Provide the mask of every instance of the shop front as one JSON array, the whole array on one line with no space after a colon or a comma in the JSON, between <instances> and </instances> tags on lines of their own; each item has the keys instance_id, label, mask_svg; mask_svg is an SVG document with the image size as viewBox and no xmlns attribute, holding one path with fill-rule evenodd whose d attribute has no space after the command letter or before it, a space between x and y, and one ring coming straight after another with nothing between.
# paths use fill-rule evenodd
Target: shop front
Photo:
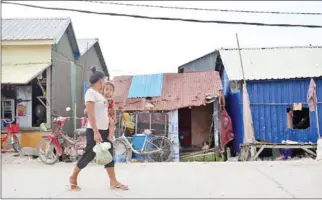
<instances>
[{"instance_id":1,"label":"shop front","mask_svg":"<svg viewBox=\"0 0 322 200\"><path fill-rule=\"evenodd\" d=\"M50 115L50 101L47 101L49 95L47 88L51 88L47 78L49 74L50 77L51 63L44 64L27 64L5 65L2 66L1 102L1 119L6 119L1 121L1 129L2 137L8 133L8 123L14 123L19 125L20 129L19 135L21 146L36 146L38 140L29 140L29 137L35 138L35 135L29 135L29 133L37 134L40 139L42 134L39 127L41 123L47 123L47 116ZM29 141L33 141L32 145Z\"/></svg>"}]
</instances>

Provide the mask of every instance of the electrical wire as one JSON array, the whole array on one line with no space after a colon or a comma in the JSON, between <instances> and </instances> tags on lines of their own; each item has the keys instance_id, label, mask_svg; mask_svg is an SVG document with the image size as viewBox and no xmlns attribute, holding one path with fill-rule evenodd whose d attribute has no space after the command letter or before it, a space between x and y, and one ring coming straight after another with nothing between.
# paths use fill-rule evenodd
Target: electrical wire
<instances>
[{"instance_id":1,"label":"electrical wire","mask_svg":"<svg viewBox=\"0 0 322 200\"><path fill-rule=\"evenodd\" d=\"M249 25L256 26L277 27L291 27L312 28L322 28L322 25L314 25L292 24L273 24L269 23L249 22L226 21L214 20L207 20L189 19L181 18L159 17L152 17L148 16L138 15L119 13L101 12L85 10L73 9L66 8L52 7L46 7L27 4L18 3L12 2L7 2L5 1L1 3L8 4L16 5L20 6L36 8L50 10L70 11L75 12L90 14L106 15L111 16L128 17L142 19L156 20L175 21L191 22L200 23L211 23L220 24L241 25Z\"/></svg>"},{"instance_id":2,"label":"electrical wire","mask_svg":"<svg viewBox=\"0 0 322 200\"><path fill-rule=\"evenodd\" d=\"M84 69L89 69L92 67L85 64L86 65L83 65L78 63L71 59L67 56L65 55L61 52L54 50L56 49L51 49L55 52L64 58L65 60L60 59L56 58L54 58L54 62L57 61L67 63L73 62L75 65ZM108 71L115 72L121 72L130 74L134 74L135 73L131 71L119 70L110 70Z\"/></svg>"},{"instance_id":3,"label":"electrical wire","mask_svg":"<svg viewBox=\"0 0 322 200\"><path fill-rule=\"evenodd\" d=\"M86 2L100 4L106 4L113 5L126 6L137 7L156 8L167 9L186 10L203 11L222 12L229 12L242 13L261 14L270 14L289 15L322 15L322 13L320 12L288 12L282 11L284 12L274 11L259 11L243 10L223 9L203 8L188 7L168 6L149 5L145 4L135 4L125 3L111 2L91 1L84 1Z\"/></svg>"}]
</instances>

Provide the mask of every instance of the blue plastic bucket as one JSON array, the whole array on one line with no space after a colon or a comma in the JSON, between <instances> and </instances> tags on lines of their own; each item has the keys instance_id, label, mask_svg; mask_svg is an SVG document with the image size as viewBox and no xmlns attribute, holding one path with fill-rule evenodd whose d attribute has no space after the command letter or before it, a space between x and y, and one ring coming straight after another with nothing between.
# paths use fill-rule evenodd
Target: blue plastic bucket
<instances>
[{"instance_id":1,"label":"blue plastic bucket","mask_svg":"<svg viewBox=\"0 0 322 200\"><path fill-rule=\"evenodd\" d=\"M140 151L142 148L144 144L145 139L147 138L147 142L151 137L152 136L147 136L143 134L137 134L133 136L133 148L136 150ZM144 160L144 157L141 156L137 154L133 153L132 155L132 159L133 158L137 160Z\"/></svg>"}]
</instances>

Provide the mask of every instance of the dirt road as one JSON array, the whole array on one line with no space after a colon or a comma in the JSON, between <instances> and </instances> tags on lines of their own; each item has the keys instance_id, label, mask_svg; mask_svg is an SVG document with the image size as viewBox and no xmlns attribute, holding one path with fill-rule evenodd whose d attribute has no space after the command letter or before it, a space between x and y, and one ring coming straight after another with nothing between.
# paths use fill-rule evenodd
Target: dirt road
<instances>
[{"instance_id":1,"label":"dirt road","mask_svg":"<svg viewBox=\"0 0 322 200\"><path fill-rule=\"evenodd\" d=\"M12 158L4 154L2 157L2 198L9 198L118 198L185 198L221 198L290 198L294 197L299 198L322 198L322 162L310 160L263 162L237 162L215 163L172 163L152 164L148 163L126 164L117 164L117 173L120 180L130 186L130 191L113 191L109 189L108 182L108 178L102 167L91 164L80 174L79 181L82 191L76 192L71 192L67 190L68 177L74 165L73 163L58 163L52 166L44 165L38 160L32 160L29 158Z\"/></svg>"}]
</instances>

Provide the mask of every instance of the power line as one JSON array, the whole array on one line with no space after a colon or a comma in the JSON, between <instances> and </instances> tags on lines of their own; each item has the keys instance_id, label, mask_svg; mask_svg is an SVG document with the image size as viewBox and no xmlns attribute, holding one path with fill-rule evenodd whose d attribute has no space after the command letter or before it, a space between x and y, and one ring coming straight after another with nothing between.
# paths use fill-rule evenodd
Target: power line
<instances>
[{"instance_id":1,"label":"power line","mask_svg":"<svg viewBox=\"0 0 322 200\"><path fill-rule=\"evenodd\" d=\"M61 56L67 60L64 60L55 58L53 59L55 63L55 61L56 61L68 63L73 62L75 65L84 69L89 69L93 66L85 65L87 64L83 65L81 64L76 61L71 59L67 56L61 52L58 51L54 49L52 50ZM126 73L133 74L135 73L131 71L119 70L108 70L108 71L113 72L117 72Z\"/></svg>"},{"instance_id":2,"label":"power line","mask_svg":"<svg viewBox=\"0 0 322 200\"><path fill-rule=\"evenodd\" d=\"M267 11L260 11L242 10L224 9L202 8L188 7L168 6L149 5L145 4L137 4L123 3L111 2L91 1L85 1L90 3L105 4L114 5L125 6L138 7L155 8L168 9L185 10L204 11L224 12L246 13L259 14L270 14L289 15L322 15L322 13L318 12L291 12Z\"/></svg>"},{"instance_id":3,"label":"power line","mask_svg":"<svg viewBox=\"0 0 322 200\"><path fill-rule=\"evenodd\" d=\"M8 4L17 5L21 6L28 7L43 9L52 10L69 11L82 13L91 14L106 15L111 16L128 17L142 19L156 20L173 21L193 22L198 23L211 23L220 24L241 25L245 25L275 27L292 27L313 28L322 28L322 25L314 25L292 24L273 24L269 23L249 22L225 21L215 20L206 20L190 19L180 18L158 17L154 17L139 15L117 13L101 12L85 10L73 9L66 8L52 7L46 7L27 4L18 3L10 2L3 2L1 3Z\"/></svg>"}]
</instances>

